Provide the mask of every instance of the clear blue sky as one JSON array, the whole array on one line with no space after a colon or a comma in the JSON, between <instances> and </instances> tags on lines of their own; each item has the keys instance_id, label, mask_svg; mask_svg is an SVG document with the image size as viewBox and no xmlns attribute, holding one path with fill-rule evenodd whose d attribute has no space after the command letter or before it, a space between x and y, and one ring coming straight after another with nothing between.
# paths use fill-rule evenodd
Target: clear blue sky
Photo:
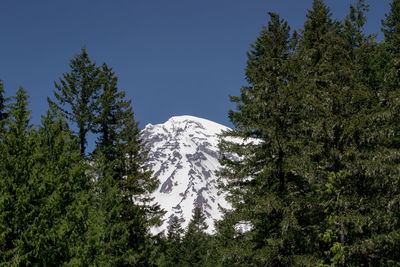
<instances>
[{"instance_id":1,"label":"clear blue sky","mask_svg":"<svg viewBox=\"0 0 400 267\"><path fill-rule=\"evenodd\" d=\"M231 127L226 113L234 106L228 101L228 95L238 95L240 87L245 84L244 71L249 44L255 40L262 26L266 24L266 11L277 12L288 21L292 29L302 29L307 9L311 7L312 0L116 0L38 0L2 0L0 4L0 77L5 83L7 96L13 96L19 85L23 86L31 95L32 123L38 124L47 107L46 96L52 96L54 87L53 83L65 72L69 71L68 65L71 58L80 51L82 46L86 46L91 58L98 63L107 62L114 70L119 78L119 88L127 91L127 97L132 100L136 118L142 128L148 123L161 123L175 115L192 115L212 120ZM371 10L368 15L367 32L371 33L380 32L380 21L389 8L390 0L370 0ZM325 0L336 18L343 18L348 11L349 4L356 1L344 0Z\"/></svg>"}]
</instances>

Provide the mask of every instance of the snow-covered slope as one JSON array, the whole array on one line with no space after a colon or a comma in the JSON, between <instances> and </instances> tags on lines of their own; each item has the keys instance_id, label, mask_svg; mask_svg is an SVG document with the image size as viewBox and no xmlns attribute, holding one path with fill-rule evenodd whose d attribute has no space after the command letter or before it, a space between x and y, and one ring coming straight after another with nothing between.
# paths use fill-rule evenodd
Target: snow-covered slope
<instances>
[{"instance_id":1,"label":"snow-covered slope","mask_svg":"<svg viewBox=\"0 0 400 267\"><path fill-rule=\"evenodd\" d=\"M218 160L218 136L216 135L229 128L211 121L191 116L177 116L171 118L163 124L152 125L148 124L143 131L143 138L147 143L146 147L149 151L149 164L155 175L159 178L160 184L158 188L153 194L155 199L167 213L164 217L164 222L162 226L152 231L159 232L166 229L173 216L177 216L182 223L182 227L186 227L191 218L194 207L200 207L207 218L206 222L209 225L208 232L213 232L214 228L214 219L220 219L221 215L217 205L226 207L227 205L223 195L218 195L216 176L214 172L220 168Z\"/></svg>"}]
</instances>

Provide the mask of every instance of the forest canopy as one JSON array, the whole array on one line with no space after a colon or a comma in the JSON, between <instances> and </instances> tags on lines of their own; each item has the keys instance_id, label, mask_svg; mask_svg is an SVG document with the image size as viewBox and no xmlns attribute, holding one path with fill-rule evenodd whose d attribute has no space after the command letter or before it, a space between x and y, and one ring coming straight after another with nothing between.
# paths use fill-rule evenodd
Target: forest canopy
<instances>
[{"instance_id":1,"label":"forest canopy","mask_svg":"<svg viewBox=\"0 0 400 267\"><path fill-rule=\"evenodd\" d=\"M377 40L376 35L364 33L368 7L367 1L359 0L350 6L347 16L341 20L334 19L331 10L322 0L314 0L308 12L302 29L292 30L286 21L276 13L268 12L267 22L247 53L246 82L239 94L229 99L237 106L227 114L234 127L220 136L220 161L222 168L218 173L220 190L227 193L232 209L222 209L224 218L216 223L216 232L211 235L206 233L207 226L201 209L195 209L187 229L182 229L178 218L173 218L167 232L153 235L150 230L161 222L163 211L149 196L157 187L158 181L148 166L147 155L131 102L118 87L118 79L110 66L93 62L84 47L69 63L70 70L54 83L54 95L48 97L48 111L44 114L40 125L31 125L28 92L21 86L12 98L6 98L4 86L0 81L0 265L9 266L336 266L399 266L400 259L400 0L393 0L382 22L383 40ZM88 134L97 136L93 151L87 150ZM249 226L247 231L241 231L237 226L244 223Z\"/></svg>"}]
</instances>

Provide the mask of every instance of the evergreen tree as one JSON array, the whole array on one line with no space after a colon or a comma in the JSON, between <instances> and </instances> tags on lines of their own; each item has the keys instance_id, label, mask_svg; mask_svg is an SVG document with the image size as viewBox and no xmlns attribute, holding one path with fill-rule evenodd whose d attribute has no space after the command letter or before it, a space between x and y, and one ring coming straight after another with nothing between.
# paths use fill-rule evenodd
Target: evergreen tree
<instances>
[{"instance_id":1,"label":"evergreen tree","mask_svg":"<svg viewBox=\"0 0 400 267\"><path fill-rule=\"evenodd\" d=\"M323 57L326 51L326 46L328 41L327 36L333 34L337 28L337 22L332 20L330 10L322 0L314 0L312 5L312 9L308 10L307 18L304 25L304 30L302 31L301 46L307 50L309 58L310 64L317 64Z\"/></svg>"},{"instance_id":2,"label":"evergreen tree","mask_svg":"<svg viewBox=\"0 0 400 267\"><path fill-rule=\"evenodd\" d=\"M96 186L98 193L98 212L103 219L99 221L102 232L100 250L94 260L100 265L105 263L118 266L147 266L149 258L149 243L151 243L149 232L150 227L159 223L161 213L158 205L150 204L152 200L149 196L156 186L158 182L146 165L147 154L144 150L144 145L140 138L140 132L129 101L124 100L125 93L117 90L117 79L111 69L104 64L101 75L102 84L101 85L102 93L99 99L99 114L96 120L97 126L96 130L100 134L94 154L95 165L94 169L97 180Z\"/></svg>"},{"instance_id":3,"label":"evergreen tree","mask_svg":"<svg viewBox=\"0 0 400 267\"><path fill-rule=\"evenodd\" d=\"M37 131L33 130L29 124L29 114L26 91L20 87L10 108L10 116L6 123L6 130L0 148L2 157L0 165L1 180L0 226L0 264L16 266L39 265L41 266L71 264L79 257L85 231L88 198L89 194L89 182L82 164L82 159L79 147L65 123L60 120L56 122L50 112L43 120L43 127Z\"/></svg>"},{"instance_id":4,"label":"evergreen tree","mask_svg":"<svg viewBox=\"0 0 400 267\"><path fill-rule=\"evenodd\" d=\"M54 110L59 111L70 121L76 124L78 139L80 146L81 152L84 156L87 142L87 134L93 129L94 119L96 113L97 101L100 85L99 75L100 71L90 59L85 48L83 48L80 54L76 56L71 60L70 64L71 72L63 74L63 78L60 78L59 83L55 83L56 90L54 94L56 102L48 99L50 107Z\"/></svg>"},{"instance_id":5,"label":"evergreen tree","mask_svg":"<svg viewBox=\"0 0 400 267\"><path fill-rule=\"evenodd\" d=\"M4 130L5 119L7 118L6 108L6 104L7 100L4 95L5 91L4 90L4 85L2 80L0 80L0 135ZM0 136L0 141L1 139L1 134Z\"/></svg>"},{"instance_id":6,"label":"evergreen tree","mask_svg":"<svg viewBox=\"0 0 400 267\"><path fill-rule=\"evenodd\" d=\"M315 233L319 233L319 239L316 256L324 264L376 265L386 262L382 257L378 260L370 253L362 252L366 244L378 234L382 238L389 229L384 227L379 230L380 234L376 232L379 222L390 222L393 218L388 219L380 212L387 203L381 192L391 189L381 184L382 179L375 168L376 155L380 153L376 137L379 124L375 107L377 103L376 89L368 85L369 61L363 59L373 47L362 31L362 27L365 22L365 7L362 0L352 7L344 25L333 23L327 32L325 27L319 27L321 40L308 39L310 28L305 27L299 50L302 64L299 83L303 91L303 109L309 112L302 137L306 145L303 150L302 161L305 166L303 175L309 178L315 189L312 193L316 208L314 213L310 215L317 219L315 223ZM313 25L323 20L327 26L329 20L315 17L309 15L305 25ZM318 47L320 57L316 60L310 56L313 52L309 47ZM321 12L318 14L328 14L328 12Z\"/></svg>"},{"instance_id":7,"label":"evergreen tree","mask_svg":"<svg viewBox=\"0 0 400 267\"><path fill-rule=\"evenodd\" d=\"M379 54L380 57L377 61L384 67L381 71L383 79L379 80L383 83L380 86L381 89L379 94L383 116L387 111L390 111L389 115L393 115L388 119L388 125L385 127L390 127L391 131L397 132L398 119L396 115L400 110L400 106L397 100L400 93L399 87L400 81L400 42L399 44L400 36L400 1L396 0L393 0L390 6L391 7L385 18L382 22L383 27L382 30L384 34L384 41L383 46L385 51Z\"/></svg>"},{"instance_id":8,"label":"evergreen tree","mask_svg":"<svg viewBox=\"0 0 400 267\"><path fill-rule=\"evenodd\" d=\"M32 137L32 130L30 123L27 96L26 91L20 86L10 106L9 117L5 124L6 129L2 137L2 142L0 142L0 249L0 261L1 265L26 265L30 264L29 257L26 250L25 245L28 240L25 234L33 219L32 214L32 207L34 203L32 200L32 192L30 188L31 163L32 153L35 143Z\"/></svg>"},{"instance_id":9,"label":"evergreen tree","mask_svg":"<svg viewBox=\"0 0 400 267\"><path fill-rule=\"evenodd\" d=\"M390 6L391 8L382 21L382 31L384 35L384 41L382 47L382 51L377 55L380 57L375 60L380 63L382 78L378 81L382 82L379 86L383 89L379 92L382 104L388 106L394 106L397 104L389 102L392 99L396 99L397 95L396 94L399 82L400 64L400 47L399 43L400 37L400 1L396 0L393 0Z\"/></svg>"},{"instance_id":10,"label":"evergreen tree","mask_svg":"<svg viewBox=\"0 0 400 267\"><path fill-rule=\"evenodd\" d=\"M118 80L111 68L109 68L104 62L100 76L102 81L101 86L101 93L98 104L99 113L95 120L95 132L100 134L97 143L97 149L102 151L106 155L108 161L111 161L115 159L116 150L116 144L119 140L118 132L123 126L123 120L130 105L130 101L124 100L125 96L125 91L118 91L117 84Z\"/></svg>"},{"instance_id":11,"label":"evergreen tree","mask_svg":"<svg viewBox=\"0 0 400 267\"><path fill-rule=\"evenodd\" d=\"M388 266L398 264L400 257L399 252L399 209L391 204L397 202L399 191L398 150L399 130L398 125L399 97L397 69L399 69L398 45L395 40L397 35L396 28L399 23L399 1L392 1L391 9L383 22L385 39L384 43L378 45L370 57L375 61L373 72L371 72L375 82L368 86L375 87L373 91L375 95L373 104L366 102L365 107L372 106L372 108L366 108L364 127L360 132L358 146L361 152L354 160L352 167L347 159L347 163L352 169L352 186L345 175L351 171L342 172L335 175L332 189L342 196L353 196L353 201L347 203L342 200L340 202L351 208L345 211L348 215L345 222L347 226L345 230L345 244L342 248L342 262L353 265Z\"/></svg>"},{"instance_id":12,"label":"evergreen tree","mask_svg":"<svg viewBox=\"0 0 400 267\"><path fill-rule=\"evenodd\" d=\"M205 221L206 219L205 215L203 213L199 207L195 207L193 211L193 215L191 220L188 225L188 230L187 228L186 236L195 233L204 233L208 226Z\"/></svg>"},{"instance_id":13,"label":"evergreen tree","mask_svg":"<svg viewBox=\"0 0 400 267\"><path fill-rule=\"evenodd\" d=\"M365 4L365 0L358 0L355 5L350 5L350 11L344 21L344 35L347 45L347 49L354 66L358 68L358 82L362 82L364 86L369 87L369 89L372 93L373 101L378 101L378 97L377 97L380 85L383 80L380 73L378 74L383 67L382 63L383 54L379 51L382 50L382 45L375 41L376 34L365 35L364 28L367 18L365 13L369 11L369 4Z\"/></svg>"},{"instance_id":14,"label":"evergreen tree","mask_svg":"<svg viewBox=\"0 0 400 267\"><path fill-rule=\"evenodd\" d=\"M168 227L167 237L166 244L165 256L163 261L158 265L163 266L178 266L182 265L182 261L185 256L183 252L184 250L182 243L182 239L184 234L184 231L179 221L178 217L174 216L171 223Z\"/></svg>"},{"instance_id":15,"label":"evergreen tree","mask_svg":"<svg viewBox=\"0 0 400 267\"><path fill-rule=\"evenodd\" d=\"M65 121L48 112L46 116L42 118L42 124L35 139L36 145L34 152L30 182L35 201L31 212L34 211L34 217L27 233L27 243L24 247L29 247L31 262L43 266L49 265L82 264L81 256L84 245L84 235L87 230L88 211L90 194L90 185L89 178L85 173L87 169L81 155L78 143Z\"/></svg>"},{"instance_id":16,"label":"evergreen tree","mask_svg":"<svg viewBox=\"0 0 400 267\"><path fill-rule=\"evenodd\" d=\"M217 232L215 236L216 249L215 254L216 255L218 264L222 266L254 266L253 254L252 250L253 246L251 238L247 232L249 224L249 221L237 221L237 216L236 212L223 209L223 213L224 215L223 220L215 222L216 230Z\"/></svg>"},{"instance_id":17,"label":"evergreen tree","mask_svg":"<svg viewBox=\"0 0 400 267\"><path fill-rule=\"evenodd\" d=\"M182 260L181 266L206 266L208 259L210 256L211 252L210 250L211 246L209 242L209 236L204 232L208 227L205 221L205 216L202 212L200 208L196 207L193 212L193 215L182 241L183 253L184 256Z\"/></svg>"},{"instance_id":18,"label":"evergreen tree","mask_svg":"<svg viewBox=\"0 0 400 267\"><path fill-rule=\"evenodd\" d=\"M236 129L224 134L219 146L223 156L221 162L223 169L220 173L222 188L228 191L228 199L232 204L235 212L225 212L225 218L229 218L231 225L220 226L219 230L224 229L235 242L247 242L250 247L244 250L235 249L223 256L227 262L237 262L256 266L263 265L273 266L278 265L289 265L296 261L312 261L312 257L307 258L307 252L312 251L313 241L307 234L307 227L312 219L306 211L307 207L302 204L308 201L306 193L309 189L308 183L300 174L298 161L300 148L298 139L303 113L300 104L300 96L295 86L296 81L293 75L294 59L291 53L293 49L289 26L274 13L270 13L271 18L267 27L263 29L248 55L246 74L249 86L242 87L240 97L231 97L231 101L237 103L237 111L230 111L229 116ZM242 233L236 230L238 223L250 224L250 232ZM233 142L224 137L233 137L239 141ZM231 154L236 155L240 160L232 159ZM231 244L233 248L241 248L236 244Z\"/></svg>"},{"instance_id":19,"label":"evergreen tree","mask_svg":"<svg viewBox=\"0 0 400 267\"><path fill-rule=\"evenodd\" d=\"M385 41L385 42L388 46L389 52L392 54L399 54L400 52L400 34L399 30L400 26L400 1L396 0L393 0L390 5L390 11L386 14L385 15L385 19L382 20L382 32L384 33Z\"/></svg>"},{"instance_id":20,"label":"evergreen tree","mask_svg":"<svg viewBox=\"0 0 400 267\"><path fill-rule=\"evenodd\" d=\"M313 207L312 213L308 215L313 218L311 225L313 229L312 235L316 258L325 258L323 251L331 249L334 244L327 244L325 248L323 243L315 239L319 232L324 232L323 225L326 216L329 216L332 210L327 211L322 200L324 198L323 187L327 182L328 172L337 173L344 168L342 161L346 147L351 141L352 136L346 128L353 123L351 116L346 116L352 112L357 113L357 101L354 97L355 88L350 83L352 77L348 48L339 23L332 20L329 8L320 0L314 0L312 9L308 12L298 51L298 55L302 62L298 80L300 90L302 90L302 102L303 108L306 112L305 121L301 136L305 145L302 150L302 166L301 171L303 176L307 177L312 187L308 201ZM325 210L327 214L321 212Z\"/></svg>"}]
</instances>

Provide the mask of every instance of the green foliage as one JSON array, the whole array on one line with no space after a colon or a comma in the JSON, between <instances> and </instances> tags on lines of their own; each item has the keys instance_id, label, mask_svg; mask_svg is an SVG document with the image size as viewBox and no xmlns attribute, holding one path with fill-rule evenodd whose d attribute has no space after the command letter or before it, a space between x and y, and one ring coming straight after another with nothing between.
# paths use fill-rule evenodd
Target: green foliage
<instances>
[{"instance_id":1,"label":"green foliage","mask_svg":"<svg viewBox=\"0 0 400 267\"><path fill-rule=\"evenodd\" d=\"M279 18L278 14L270 13L271 19L267 27L263 29L248 55L246 74L249 86L241 88L241 97L231 97L231 101L237 103L237 111L230 111L229 116L236 129L225 133L224 137L229 136L244 141L221 141L220 148L223 157L221 161L224 168L219 174L223 179L222 188L229 191L229 199L236 212L230 215L233 223L230 232L234 229L236 224L247 221L253 229L242 237L249 240L252 250L244 250L236 255L226 255L227 259L240 257L252 259L253 265L265 265L288 264L293 261L293 257L312 249L312 242L307 235L301 234L304 223L310 221L306 209L300 201L306 201L309 185L307 181L298 174L298 161L300 149L298 138L304 113L299 104L300 94L296 87L297 78L293 75L295 68L293 63L295 59L290 55L293 48L287 23ZM243 159L238 161L228 156L234 154ZM251 253L246 256L242 253Z\"/></svg>"},{"instance_id":2,"label":"green foliage","mask_svg":"<svg viewBox=\"0 0 400 267\"><path fill-rule=\"evenodd\" d=\"M10 116L6 123L6 130L3 140L0 144L2 157L0 169L1 175L0 183L1 187L0 216L1 225L0 258L1 264L16 266L37 265L41 266L66 264L79 255L79 248L82 244L85 231L89 186L89 181L86 175L78 145L65 123L61 120L57 120L49 113L43 120L43 126L36 131L29 126L29 112L27 108L27 97L25 89L19 88L10 109Z\"/></svg>"},{"instance_id":3,"label":"green foliage","mask_svg":"<svg viewBox=\"0 0 400 267\"><path fill-rule=\"evenodd\" d=\"M101 94L98 100L97 106L99 113L95 120L95 132L100 134L97 144L97 149L102 151L108 158L106 159L111 161L115 159L116 149L116 144L119 140L118 132L123 126L124 121L130 105L130 101L124 100L125 95L125 91L118 92L117 83L117 78L111 68L110 68L104 63L102 67L100 75L101 83Z\"/></svg>"},{"instance_id":4,"label":"green foliage","mask_svg":"<svg viewBox=\"0 0 400 267\"><path fill-rule=\"evenodd\" d=\"M100 71L90 59L85 48L83 48L80 54L75 56L70 63L71 72L63 74L63 78L60 78L59 83L55 83L56 90L54 92L56 102L48 99L49 104L51 109L62 113L64 117L77 126L77 133L81 151L84 156L87 142L87 134L93 129L94 119L96 115L97 100L100 87Z\"/></svg>"},{"instance_id":5,"label":"green foliage","mask_svg":"<svg viewBox=\"0 0 400 267\"><path fill-rule=\"evenodd\" d=\"M219 223L217 239L224 263L242 265L245 261L249 265L285 266L290 265L368 265L391 264L399 259L395 243L388 244L389 240L396 240L398 228L398 214L390 203L397 203L398 193L398 124L398 83L396 49L397 44L391 34L398 34L395 29L385 31L385 44L376 44L372 36L366 36L363 32L368 5L361 0L350 6L350 12L343 22L333 21L328 7L320 0L315 0L304 25L304 29L297 42L290 42L288 26L274 16L250 49L246 73L249 86L242 88L240 97L230 97L237 106L236 111L230 111L229 116L236 129L226 132L222 136L232 138L220 142L223 170L219 173L222 188L228 191L233 210L226 210L223 222ZM395 28L397 1L393 1L385 26ZM242 233L236 229L243 222L252 226L250 231ZM371 248L372 240L381 240L383 246ZM244 241L246 249L241 249L239 241Z\"/></svg>"},{"instance_id":6,"label":"green foliage","mask_svg":"<svg viewBox=\"0 0 400 267\"><path fill-rule=\"evenodd\" d=\"M4 131L4 128L5 120L7 117L6 108L6 104L7 100L4 95L5 94L3 81L1 79L0 82L0 134ZM1 140L1 136L0 135L0 140Z\"/></svg>"},{"instance_id":7,"label":"green foliage","mask_svg":"<svg viewBox=\"0 0 400 267\"><path fill-rule=\"evenodd\" d=\"M213 266L210 259L212 251L212 247L209 236L204 232L208 227L205 221L205 216L202 212L201 209L196 207L193 212L192 218L188 225L187 229L182 241L183 255L180 266Z\"/></svg>"},{"instance_id":8,"label":"green foliage","mask_svg":"<svg viewBox=\"0 0 400 267\"><path fill-rule=\"evenodd\" d=\"M35 145L32 135L32 129L29 123L29 114L26 91L20 86L9 108L9 117L5 124L6 129L2 137L2 142L0 142L0 248L0 264L16 265L29 263L29 257L26 253L24 246L26 238L25 231L34 218L34 214L32 214L34 203L31 202L32 198L30 184L30 179L32 160L32 149ZM30 216L30 220L26 219Z\"/></svg>"},{"instance_id":9,"label":"green foliage","mask_svg":"<svg viewBox=\"0 0 400 267\"><path fill-rule=\"evenodd\" d=\"M1 121L6 125L1 133L0 151L1 156L0 171L1 196L0 201L0 261L2 265L24 266L29 265L45 266L49 265L98 266L148 266L156 262L157 252L163 241L158 237L151 237L150 228L159 223L162 213L158 205L153 203L150 194L156 187L158 182L146 165L147 155L130 103L124 99L126 93L117 91L117 79L111 69L105 63L101 69L91 63L85 50L71 61L72 72L65 75L56 86L60 93L55 93L60 106L49 100L50 110L42 121L42 125L34 130L29 124L29 115L26 91L20 88L12 104L7 112L8 116ZM89 162L85 154L86 134L92 131L100 136L92 158ZM79 131L76 137L71 131L65 119L75 122ZM66 104L70 105L65 110L62 106Z\"/></svg>"},{"instance_id":10,"label":"green foliage","mask_svg":"<svg viewBox=\"0 0 400 267\"><path fill-rule=\"evenodd\" d=\"M97 192L93 215L93 228L91 232L95 235L89 238L101 243L88 250L98 250L93 257L94 263L98 265L109 264L113 266L148 266L148 247L151 242L149 235L149 228L159 223L161 212L158 205L152 204L149 195L156 187L158 182L146 165L147 154L144 150L144 145L140 138L140 132L129 101L124 100L125 92L119 92L117 86L117 78L109 67L104 63L100 74L101 84L101 94L98 101L98 115L95 119L96 132L100 135L97 142L97 146L93 154L94 165L93 174L96 178L95 188ZM95 228L99 229L101 234L97 235Z\"/></svg>"},{"instance_id":11,"label":"green foliage","mask_svg":"<svg viewBox=\"0 0 400 267\"><path fill-rule=\"evenodd\" d=\"M174 217L166 235L151 236L150 228L159 224L163 213L149 196L159 183L147 166L147 154L130 102L118 88L115 73L105 63L99 68L91 61L85 49L70 62L71 71L56 83L55 101L49 100L50 110L42 120L42 125L34 128L30 124L27 93L21 86L9 105L4 95L4 86L0 80L0 266L11 266L322 266L398 266L400 262L400 118L400 48L400 1L393 0L383 23L384 42L376 42L373 35L366 35L363 30L369 5L363 0L357 0L343 21L333 21L330 10L322 0L314 0L300 35L291 32L287 23L274 13L269 13L270 20L249 50L246 71L247 85L242 88L239 96L230 96L237 109L229 111L229 117L235 128L222 134L219 147L221 152L220 188L226 191L232 208L223 209L224 219L216 223L217 234L207 235L204 215L197 207L185 232ZM98 136L94 151L86 156L86 139L90 132ZM73 122L78 132L73 132L67 122Z\"/></svg>"},{"instance_id":12,"label":"green foliage","mask_svg":"<svg viewBox=\"0 0 400 267\"><path fill-rule=\"evenodd\" d=\"M392 54L397 54L397 56L400 52L400 34L399 30L400 26L400 1L396 0L393 0L390 5L390 11L385 15L385 19L382 20L382 32L384 33L385 41L385 42L388 46L389 50Z\"/></svg>"},{"instance_id":13,"label":"green foliage","mask_svg":"<svg viewBox=\"0 0 400 267\"><path fill-rule=\"evenodd\" d=\"M31 177L36 194L36 210L35 219L32 223L29 232L34 258L38 265L56 265L71 264L78 261L81 255L84 244L84 235L87 230L87 224L90 195L90 187L89 178L86 174L87 166L84 164L76 138L72 134L65 121L49 112L42 120L42 125L39 129L36 139L37 148L34 152L34 164Z\"/></svg>"},{"instance_id":14,"label":"green foliage","mask_svg":"<svg viewBox=\"0 0 400 267\"><path fill-rule=\"evenodd\" d=\"M161 266L178 266L182 265L182 260L185 258L184 249L182 242L184 231L181 226L178 217L174 216L171 223L168 227L167 237L166 241L166 245L165 256L162 263L158 264Z\"/></svg>"},{"instance_id":15,"label":"green foliage","mask_svg":"<svg viewBox=\"0 0 400 267\"><path fill-rule=\"evenodd\" d=\"M236 219L237 215L236 212L224 210L224 216L223 220L216 222L216 228L217 232L215 237L216 249L215 253L217 257L219 265L224 266L257 266L252 256L252 251L254 247L249 236L246 232L239 230L242 222L237 223Z\"/></svg>"}]
</instances>

